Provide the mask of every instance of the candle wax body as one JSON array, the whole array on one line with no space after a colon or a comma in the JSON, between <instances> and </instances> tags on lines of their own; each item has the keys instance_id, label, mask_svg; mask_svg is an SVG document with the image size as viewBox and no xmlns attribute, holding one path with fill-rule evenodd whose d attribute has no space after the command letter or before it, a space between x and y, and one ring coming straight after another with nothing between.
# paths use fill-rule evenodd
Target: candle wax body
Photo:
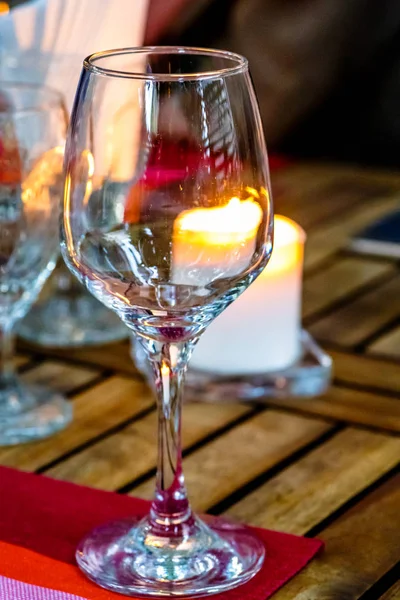
<instances>
[{"instance_id":1,"label":"candle wax body","mask_svg":"<svg viewBox=\"0 0 400 600\"><path fill-rule=\"evenodd\" d=\"M280 247L278 239L269 265L245 292L218 317L213 321L200 339L196 347L190 364L192 368L220 374L245 374L280 371L297 361L301 351L300 341L301 296L302 276L303 242L298 239ZM279 236L279 226L276 232Z\"/></svg>"}]
</instances>

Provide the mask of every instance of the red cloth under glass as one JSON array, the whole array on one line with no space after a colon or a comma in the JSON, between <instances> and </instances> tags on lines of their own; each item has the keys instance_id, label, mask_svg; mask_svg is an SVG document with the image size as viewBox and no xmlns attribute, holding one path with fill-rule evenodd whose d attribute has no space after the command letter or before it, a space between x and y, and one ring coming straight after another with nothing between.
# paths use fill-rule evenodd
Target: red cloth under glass
<instances>
[{"instance_id":1,"label":"red cloth under glass","mask_svg":"<svg viewBox=\"0 0 400 600\"><path fill-rule=\"evenodd\" d=\"M76 546L80 539L94 527L107 521L134 515L142 516L148 511L149 503L141 499L93 489L55 480L42 476L20 472L16 470L0 467L0 541L23 548L70 565L75 565L74 555ZM323 546L322 541L256 528L257 535L264 541L266 548L266 558L263 568L250 582L234 590L215 596L215 600L266 600L280 587L306 565ZM2 572L4 568L0 548L0 575L15 577L15 572ZM67 591L83 594L81 589L71 589L67 587ZM27 582L44 585L43 581L33 581L31 576ZM108 593L110 598L121 598L121 595ZM49 582L48 587L54 587L54 577ZM64 580L63 585L61 589L66 589ZM100 593L99 597L106 597ZM93 598L98 596L87 596Z\"/></svg>"}]
</instances>

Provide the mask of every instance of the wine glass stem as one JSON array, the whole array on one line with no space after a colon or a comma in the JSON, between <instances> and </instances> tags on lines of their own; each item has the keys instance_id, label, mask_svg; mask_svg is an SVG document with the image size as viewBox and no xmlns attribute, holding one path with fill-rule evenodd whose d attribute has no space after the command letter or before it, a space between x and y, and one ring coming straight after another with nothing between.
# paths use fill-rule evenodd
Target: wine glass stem
<instances>
[{"instance_id":1,"label":"wine glass stem","mask_svg":"<svg viewBox=\"0 0 400 600\"><path fill-rule=\"evenodd\" d=\"M192 519L184 481L182 466L181 420L183 384L188 361L194 346L194 342L173 343L153 343L151 352L147 346L148 355L151 361L155 378L155 386L158 414L158 460L155 495L150 512L150 518L153 524L159 530L164 529L170 533L172 527L177 533L180 525L187 524Z\"/></svg>"},{"instance_id":2,"label":"wine glass stem","mask_svg":"<svg viewBox=\"0 0 400 600\"><path fill-rule=\"evenodd\" d=\"M3 388L8 387L10 380L14 379L15 375L14 361L15 345L15 336L13 327L7 324L7 325L0 326L0 389Z\"/></svg>"}]
</instances>

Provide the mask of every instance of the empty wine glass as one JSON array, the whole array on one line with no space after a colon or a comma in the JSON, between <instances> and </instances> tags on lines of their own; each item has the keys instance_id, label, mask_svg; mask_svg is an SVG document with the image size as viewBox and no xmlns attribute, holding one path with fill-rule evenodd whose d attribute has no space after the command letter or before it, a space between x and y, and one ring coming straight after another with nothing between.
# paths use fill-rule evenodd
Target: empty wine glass
<instances>
[{"instance_id":1,"label":"empty wine glass","mask_svg":"<svg viewBox=\"0 0 400 600\"><path fill-rule=\"evenodd\" d=\"M35 304L18 326L18 335L27 341L49 347L72 347L90 344L99 344L113 342L126 338L129 331L116 316L93 297L76 279L65 266L64 261L59 257L56 267ZM39 85L49 85L67 97L67 108L71 105L79 76L82 59L81 55L72 55L41 51L23 50L16 52L7 52L1 48L0 53L0 72L2 80Z\"/></svg>"},{"instance_id":2,"label":"empty wine glass","mask_svg":"<svg viewBox=\"0 0 400 600\"><path fill-rule=\"evenodd\" d=\"M78 89L66 148L64 205L62 224L62 251L70 268L98 300L114 310L139 339L152 366L158 409L158 467L155 496L148 516L142 520L130 519L101 526L82 540L76 555L79 566L91 579L107 589L138 596L201 596L229 589L249 580L262 567L264 546L250 529L218 519L207 522L194 515L188 502L182 468L181 431L181 403L183 382L187 364L197 340L209 323L241 293L265 267L272 249L272 213L266 150L258 108L245 58L228 52L166 47L125 49L95 54L85 60ZM90 183L84 159L88 151L94 156Z\"/></svg>"},{"instance_id":3,"label":"empty wine glass","mask_svg":"<svg viewBox=\"0 0 400 600\"><path fill-rule=\"evenodd\" d=\"M48 436L66 425L71 420L71 406L62 396L47 389L23 384L15 374L13 363L15 325L28 311L54 267L59 245L58 230L59 210L63 181L62 169L67 121L67 117L62 98L58 93L49 89L30 85L8 84L1 82L0 87L0 445L14 444Z\"/></svg>"}]
</instances>

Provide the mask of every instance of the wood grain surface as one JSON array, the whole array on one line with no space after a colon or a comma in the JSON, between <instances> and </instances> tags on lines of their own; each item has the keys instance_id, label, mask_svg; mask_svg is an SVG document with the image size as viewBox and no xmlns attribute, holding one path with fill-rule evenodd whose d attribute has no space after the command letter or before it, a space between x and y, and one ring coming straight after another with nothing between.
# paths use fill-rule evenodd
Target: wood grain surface
<instances>
[{"instance_id":1,"label":"wood grain surface","mask_svg":"<svg viewBox=\"0 0 400 600\"><path fill-rule=\"evenodd\" d=\"M381 578L396 565L399 557L400 530L393 527L398 518L398 508L400 500L400 477L395 477L373 491L320 532L319 536L325 541L326 547L323 553L275 595L274 600L319 600L323 599L342 600L357 600Z\"/></svg>"}]
</instances>

